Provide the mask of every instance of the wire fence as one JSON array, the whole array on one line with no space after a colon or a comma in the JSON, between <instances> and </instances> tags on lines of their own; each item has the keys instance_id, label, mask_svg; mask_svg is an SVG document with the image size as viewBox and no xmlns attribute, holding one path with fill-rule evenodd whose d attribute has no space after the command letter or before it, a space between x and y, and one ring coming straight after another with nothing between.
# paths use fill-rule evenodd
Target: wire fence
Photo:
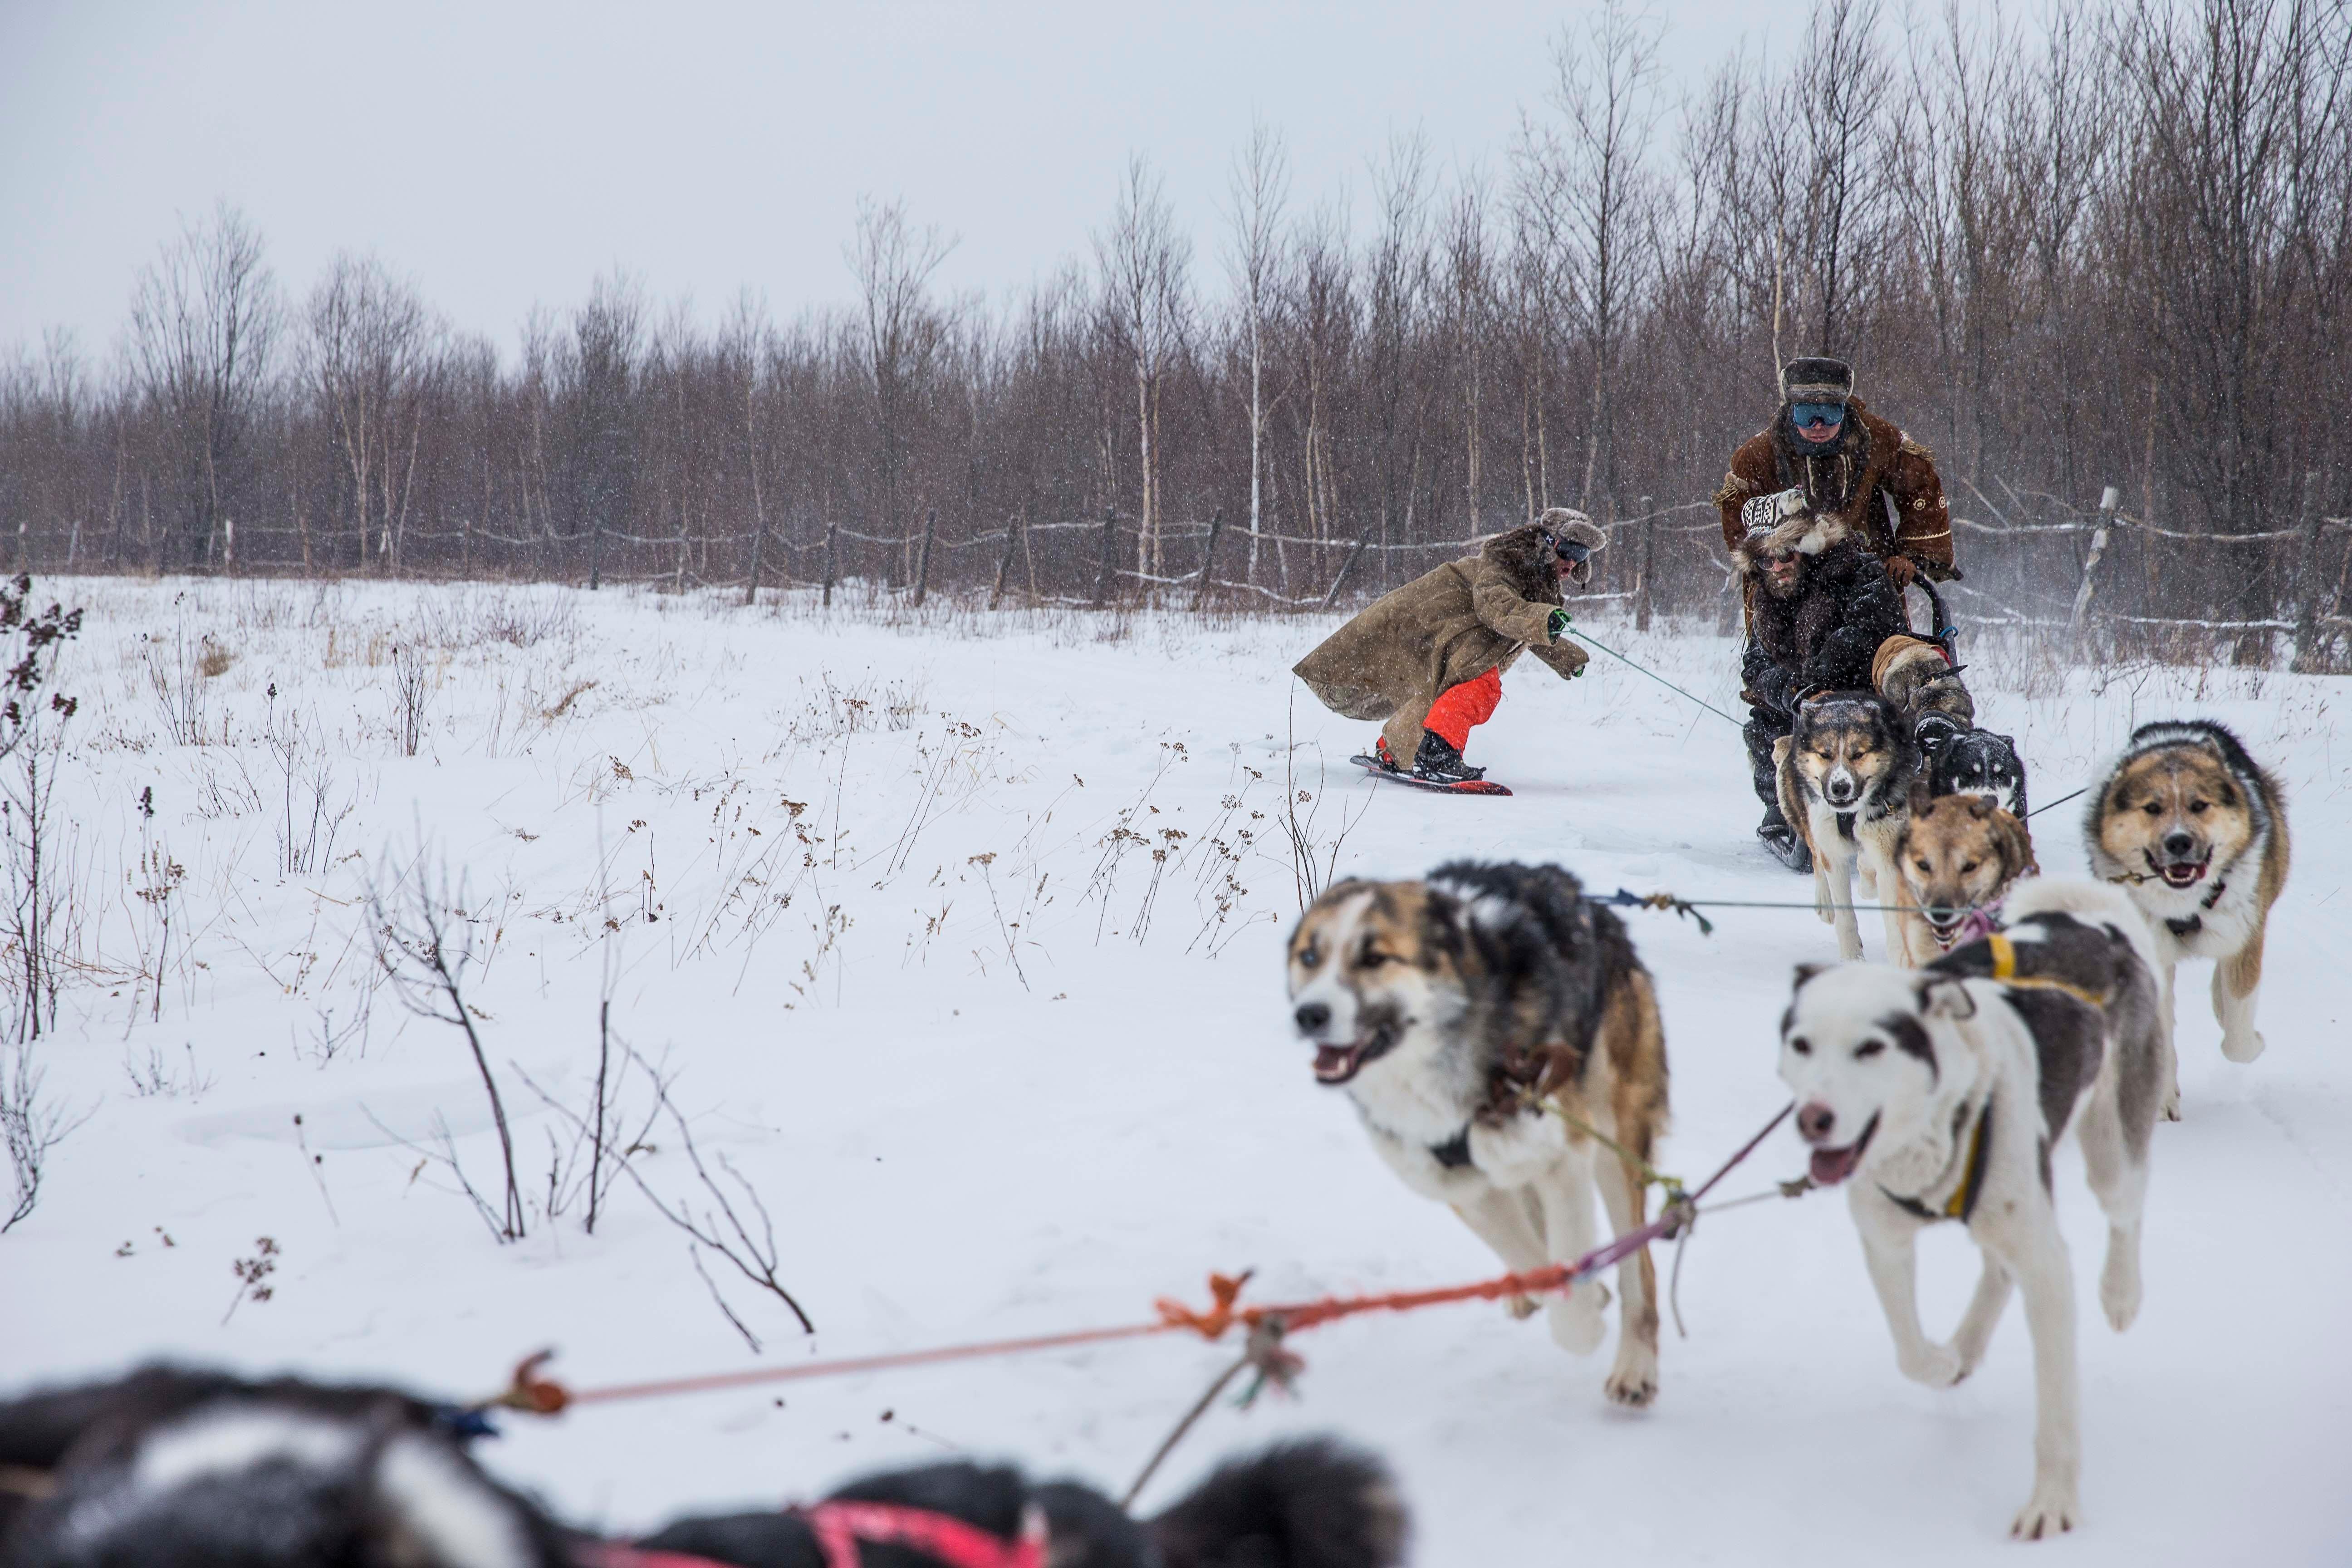
<instances>
[{"instance_id":1,"label":"wire fence","mask_svg":"<svg viewBox=\"0 0 2352 1568\"><path fill-rule=\"evenodd\" d=\"M686 588L865 587L921 600L931 592L985 593L988 603L1123 607L1143 605L1235 613L1310 612L1356 606L1445 562L1474 552L1495 531L1444 538L1400 537L1407 529L1374 520L1355 530L1234 525L1224 518L1141 521L1111 508L1097 516L974 521L929 508L894 531L797 514L749 529L717 530L687 516L674 533L646 533L595 525L525 533L489 525L325 527L299 523L225 524L209 569L234 574L376 574L433 580L479 578L647 583ZM2070 637L2085 657L2269 661L2286 637L2295 668L2352 668L2352 624L2345 602L2352 563L2352 518L2310 513L2292 526L2231 534L2169 526L2123 510L2110 490L2104 510L2084 510L2049 495L2001 489L2000 500L1963 478L1979 515L1953 518L1964 578L1941 589L1961 623ZM1645 496L1627 516L1601 519L1609 539L1580 602L1623 605L1644 630L1655 615L1713 618L1726 633L1739 625L1739 590L1721 542L1718 508L1709 500L1655 506ZM16 569L47 573L114 569L97 530L33 530L20 521L14 542ZM2182 558L2210 549L2198 571L2180 571Z\"/></svg>"}]
</instances>

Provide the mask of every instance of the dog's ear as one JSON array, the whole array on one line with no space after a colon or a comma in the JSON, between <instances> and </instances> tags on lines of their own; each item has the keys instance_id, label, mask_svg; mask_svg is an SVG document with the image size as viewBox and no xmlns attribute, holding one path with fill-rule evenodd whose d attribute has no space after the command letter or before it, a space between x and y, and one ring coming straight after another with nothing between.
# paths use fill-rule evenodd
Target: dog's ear
<instances>
[{"instance_id":1,"label":"dog's ear","mask_svg":"<svg viewBox=\"0 0 2352 1568\"><path fill-rule=\"evenodd\" d=\"M1965 805L1973 819L1982 820L1996 809L1990 802L1981 795L1971 794L1965 798Z\"/></svg>"},{"instance_id":2,"label":"dog's ear","mask_svg":"<svg viewBox=\"0 0 2352 1568\"><path fill-rule=\"evenodd\" d=\"M1800 963L1794 966L1794 976L1792 989L1801 989L1811 981L1832 966L1827 964L1810 963Z\"/></svg>"},{"instance_id":3,"label":"dog's ear","mask_svg":"<svg viewBox=\"0 0 2352 1568\"><path fill-rule=\"evenodd\" d=\"M2041 875L2030 832L2022 822L2006 813L1999 813L1999 828L2005 855L2011 864L2009 875L2011 879L2026 875Z\"/></svg>"},{"instance_id":4,"label":"dog's ear","mask_svg":"<svg viewBox=\"0 0 2352 1568\"><path fill-rule=\"evenodd\" d=\"M1977 1008L1962 980L1956 976L1939 975L1923 984L1918 989L1920 1011L1924 1016L1958 1021L1974 1016Z\"/></svg>"},{"instance_id":5,"label":"dog's ear","mask_svg":"<svg viewBox=\"0 0 2352 1568\"><path fill-rule=\"evenodd\" d=\"M1422 966L1432 971L1458 966L1465 943L1465 910L1460 900L1443 889L1426 885L1422 914Z\"/></svg>"},{"instance_id":6,"label":"dog's ear","mask_svg":"<svg viewBox=\"0 0 2352 1568\"><path fill-rule=\"evenodd\" d=\"M1915 816L1927 814L1931 809L1933 797L1929 785L1925 779L1915 778L1910 784L1908 808Z\"/></svg>"}]
</instances>

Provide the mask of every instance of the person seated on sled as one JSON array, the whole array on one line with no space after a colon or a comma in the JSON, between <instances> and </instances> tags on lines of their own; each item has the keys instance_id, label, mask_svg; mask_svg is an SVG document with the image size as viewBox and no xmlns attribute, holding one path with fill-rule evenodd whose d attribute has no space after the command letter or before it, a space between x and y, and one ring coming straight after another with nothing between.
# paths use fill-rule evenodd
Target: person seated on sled
<instances>
[{"instance_id":1,"label":"person seated on sled","mask_svg":"<svg viewBox=\"0 0 2352 1568\"><path fill-rule=\"evenodd\" d=\"M1826 693L1872 689L1875 657L1891 639L1909 637L1902 599L1885 563L1855 539L1835 515L1810 511L1800 491L1791 489L1747 502L1747 527L1733 554L1749 605L1748 638L1742 662L1743 697L1752 713L1743 731L1750 757L1753 784L1768 812L1758 835L1777 858L1796 870L1812 869L1807 851L1779 809L1774 741L1790 732L1796 710L1806 700Z\"/></svg>"},{"instance_id":2,"label":"person seated on sled","mask_svg":"<svg viewBox=\"0 0 2352 1568\"><path fill-rule=\"evenodd\" d=\"M1591 580L1591 555L1605 544L1605 533L1581 511L1552 507L1537 521L1487 540L1475 556L1447 563L1383 596L1339 628L1296 666L1294 671L1328 709L1351 720L1385 721L1374 753L1386 767L1433 783L1455 784L1485 776L1463 759L1471 728L1491 717L1501 698L1501 672L1528 650L1565 679L1579 675L1590 657L1566 636L1570 617L1561 600L1563 580L1583 586Z\"/></svg>"},{"instance_id":3,"label":"person seated on sled","mask_svg":"<svg viewBox=\"0 0 2352 1568\"><path fill-rule=\"evenodd\" d=\"M1853 396L1853 373L1844 362L1825 357L1791 360L1780 373L1781 405L1769 426L1738 447L1717 496L1725 542L1736 559L1750 530L1745 509L1767 498L1791 494L1797 500L1775 515L1785 521L1800 503L1806 513L1834 521L1842 534L1881 564L1895 591L1895 632L1908 633L1900 594L1918 575L1935 582L1956 580L1950 517L1931 453ZM1757 789L1766 809L1757 834L1778 858L1802 870L1803 850L1780 812L1772 779L1771 742L1790 730L1789 710L1753 704L1747 735ZM1755 662L1756 574L1743 571L1750 641L1742 673ZM1844 683L1856 689L1870 684L1863 678Z\"/></svg>"}]
</instances>

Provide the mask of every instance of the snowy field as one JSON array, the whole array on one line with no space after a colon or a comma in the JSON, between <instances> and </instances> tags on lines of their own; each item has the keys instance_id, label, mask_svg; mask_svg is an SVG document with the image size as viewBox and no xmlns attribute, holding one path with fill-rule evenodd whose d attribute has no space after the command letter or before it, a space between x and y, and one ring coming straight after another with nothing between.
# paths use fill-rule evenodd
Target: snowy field
<instances>
[{"instance_id":1,"label":"snowy field","mask_svg":"<svg viewBox=\"0 0 2352 1568\"><path fill-rule=\"evenodd\" d=\"M1162 1294L1202 1300L1207 1272L1255 1267L1257 1300L1461 1282L1496 1270L1466 1229L1391 1176L1287 1031L1279 952L1298 903L1283 803L1341 874L1412 875L1454 855L1560 860L1597 889L1802 900L1810 886L1764 858L1737 735L1605 655L1572 687L1528 661L1472 751L1517 797L1450 800L1370 784L1343 761L1370 735L1297 696L1286 668L1328 624L813 609L621 592L74 582L90 618L59 679L79 700L58 789L76 968L34 1057L51 1102L89 1119L53 1152L38 1208L0 1241L0 1374L12 1388L163 1355L486 1394L528 1350L559 1347L558 1375L585 1385L1140 1320ZM1759 1205L1705 1224L1691 1245L1654 1410L1609 1409L1602 1372L1490 1306L1353 1321L1300 1336L1304 1397L1205 1418L1145 1500L1171 1498L1220 1454L1307 1428L1339 1431L1391 1456L1419 1514L1419 1561L1676 1563L2344 1562L2352 1552L2352 1056L2345 1043L2352 799L2332 739L2345 681L2153 668L2068 676L2033 648L1968 648L1984 718L2018 737L2041 802L2074 789L2137 722L2202 713L2233 724L2289 789L2295 868L2273 924L2258 1063L2223 1062L2199 963L2183 972L2184 1123L2158 1130L2142 1317L2125 1336L2083 1310L2084 1526L2061 1543L2012 1547L2004 1531L2030 1487L2032 1405L2028 1335L2013 1306L1980 1373L1942 1394L1904 1381L1838 1198ZM583 1523L625 1531L681 1507L804 1497L860 1469L970 1451L1121 1488L1230 1352L1167 1338L1068 1353L510 1419L484 1458ZM1724 910L1712 938L1669 914L1627 916L1661 991L1674 1082L1666 1169L1700 1176L1783 1102L1772 1035L1794 962L1834 958L1833 937L1807 912ZM621 1181L589 1233L572 1117L592 1105L607 996L620 1109L646 1189L670 1205L701 1203L688 1155L623 1047L660 1066L708 1169L756 1188L815 1337ZM448 1164L499 1207L499 1143L463 1033L405 1009L373 952L370 889L395 920L445 870L467 1003L512 1121L525 1235L499 1243ZM1594 623L1595 634L1729 708L1731 645ZM1974 1252L1953 1226L1923 1244L1930 1332L1948 1331L1975 1274ZM2057 1188L2086 1305L2103 1232L2070 1147ZM2077 804L2034 823L2045 869L2081 870ZM1785 1130L1726 1189L1744 1194L1802 1165ZM232 1265L274 1264L257 1300Z\"/></svg>"}]
</instances>

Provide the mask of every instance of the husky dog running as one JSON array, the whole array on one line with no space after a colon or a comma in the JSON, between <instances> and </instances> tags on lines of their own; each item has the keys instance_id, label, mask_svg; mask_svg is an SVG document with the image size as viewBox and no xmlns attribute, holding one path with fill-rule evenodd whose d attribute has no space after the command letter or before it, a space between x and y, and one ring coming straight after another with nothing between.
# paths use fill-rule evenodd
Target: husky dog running
<instances>
[{"instance_id":1,"label":"husky dog running","mask_svg":"<svg viewBox=\"0 0 2352 1568\"><path fill-rule=\"evenodd\" d=\"M2289 875L2289 840L2283 793L2275 778L2252 760L2233 733L2216 722L2192 721L2143 725L2110 769L2089 807L2084 834L2094 875L2122 886L2145 917L2156 940L2168 1031L2174 1026L2174 969L2185 956L2215 960L2210 995L2227 1059L2251 1063L2266 1044L2254 1026L2268 915ZM2179 1085L2174 1081L2164 1107L2168 1119L2179 1119Z\"/></svg>"},{"instance_id":2,"label":"husky dog running","mask_svg":"<svg viewBox=\"0 0 2352 1568\"><path fill-rule=\"evenodd\" d=\"M1910 728L1887 701L1869 692L1843 692L1800 706L1790 734L1774 742L1781 814L1794 826L1812 858L1817 913L1836 930L1842 960L1859 960L1864 952L1853 907L1856 868L1866 889L1887 906L1884 925L1890 963L1910 963L1904 918L1894 909L1899 883L1891 869L1921 760Z\"/></svg>"},{"instance_id":3,"label":"husky dog running","mask_svg":"<svg viewBox=\"0 0 2352 1568\"><path fill-rule=\"evenodd\" d=\"M2034 1353L2037 1406L2034 1488L2011 1532L2031 1540L2071 1530L2077 1517L2080 1445L2073 1275L2051 1188L2051 1149L2070 1127L2078 1129L2091 1185L2110 1225L2099 1300L2113 1328L2127 1329L2141 1305L2140 1227L2150 1140L2168 1062L2150 934L2129 900L2095 882L2023 881L2009 895L2010 928L1958 948L1916 973L1879 965L1802 966L1781 1029L1780 1075L1796 1094L1798 1131L1811 1147L1811 1176L1822 1186L1847 1181L1849 1205L1905 1375L1933 1387L1957 1384L1979 1364L2014 1283L2021 1291ZM1927 1225L1958 1218L1982 1253L1982 1277L1951 1341L1938 1345L1925 1337L1916 1310L1915 1238Z\"/></svg>"},{"instance_id":4,"label":"husky dog running","mask_svg":"<svg viewBox=\"0 0 2352 1568\"><path fill-rule=\"evenodd\" d=\"M1455 861L1422 882L1341 881L1305 911L1289 944L1288 986L1297 1030L1313 1045L1318 1081L1346 1091L1378 1151L1413 1191L1445 1203L1516 1272L1575 1259L1595 1247L1594 1185L1620 1237L1645 1223L1643 1173L1667 1121L1667 1065L1653 985L1616 915L1585 901L1576 878L1559 868ZM1605 1392L1621 1405L1646 1405L1657 1392L1658 1320L1654 1267L1646 1247L1620 1265L1621 1336ZM1546 1306L1553 1339L1573 1353L1591 1353L1603 1338L1607 1290L1579 1287ZM1622 1153L1607 1152L1586 1129L1614 1142Z\"/></svg>"},{"instance_id":5,"label":"husky dog running","mask_svg":"<svg viewBox=\"0 0 2352 1568\"><path fill-rule=\"evenodd\" d=\"M0 1563L15 1568L684 1568L694 1562L740 1568L833 1568L859 1562L898 1568L1224 1568L1243 1562L1269 1568L1393 1568L1403 1557L1410 1522L1393 1480L1379 1459L1325 1439L1295 1440L1226 1464L1159 1517L1135 1521L1094 1488L1074 1482L1034 1484L1013 1468L948 1462L866 1477L811 1508L688 1517L634 1543L604 1540L562 1527L530 1499L492 1480L466 1449L467 1438L488 1429L478 1415L381 1387L332 1387L290 1377L254 1383L224 1374L152 1366L122 1378L0 1401Z\"/></svg>"},{"instance_id":6,"label":"husky dog running","mask_svg":"<svg viewBox=\"0 0 2352 1568\"><path fill-rule=\"evenodd\" d=\"M2011 886L2023 877L2040 874L2030 834L2021 820L1975 793L1932 797L1924 781L1914 780L1908 816L1895 851L1909 954L1914 963L1919 963L1999 926L2000 903Z\"/></svg>"}]
</instances>

